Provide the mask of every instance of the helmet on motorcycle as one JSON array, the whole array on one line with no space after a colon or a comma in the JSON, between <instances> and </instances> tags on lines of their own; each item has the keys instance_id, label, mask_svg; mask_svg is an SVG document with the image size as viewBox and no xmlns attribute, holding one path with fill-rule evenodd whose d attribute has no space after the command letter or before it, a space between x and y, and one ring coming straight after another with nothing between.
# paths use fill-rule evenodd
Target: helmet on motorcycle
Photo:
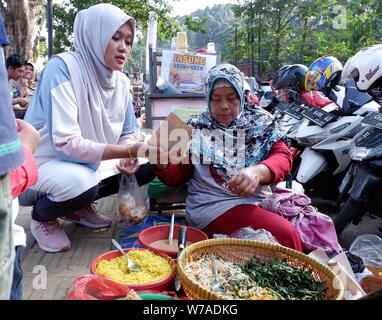
<instances>
[{"instance_id":1,"label":"helmet on motorcycle","mask_svg":"<svg viewBox=\"0 0 382 320\"><path fill-rule=\"evenodd\" d=\"M319 91L324 90L329 84L338 84L340 79L343 67L340 61L336 58L332 56L324 56L315 60L310 66L307 72L305 80L305 91L315 90Z\"/></svg>"},{"instance_id":2,"label":"helmet on motorcycle","mask_svg":"<svg viewBox=\"0 0 382 320\"><path fill-rule=\"evenodd\" d=\"M359 90L368 90L374 88L381 88L382 82L382 43L377 45L370 46L361 50L352 57L348 59L344 67L341 80L344 82L347 80L352 79L354 80Z\"/></svg>"},{"instance_id":3,"label":"helmet on motorcycle","mask_svg":"<svg viewBox=\"0 0 382 320\"><path fill-rule=\"evenodd\" d=\"M290 65L286 65L282 67L275 73L274 79L273 77L272 82L272 89L276 89L273 87L275 83L277 83L279 79L281 79L286 70L290 67Z\"/></svg>"},{"instance_id":4,"label":"helmet on motorcycle","mask_svg":"<svg viewBox=\"0 0 382 320\"><path fill-rule=\"evenodd\" d=\"M295 64L287 67L288 68L283 67L277 72L272 87L274 90L285 89L289 89L299 93L305 89L305 79L308 68L306 66L299 64Z\"/></svg>"}]
</instances>

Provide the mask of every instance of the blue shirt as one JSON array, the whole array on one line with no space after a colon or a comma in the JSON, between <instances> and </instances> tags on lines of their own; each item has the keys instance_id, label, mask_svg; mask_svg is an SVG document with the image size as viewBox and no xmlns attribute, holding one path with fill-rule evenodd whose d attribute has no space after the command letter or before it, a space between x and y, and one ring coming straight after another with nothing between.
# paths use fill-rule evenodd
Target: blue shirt
<instances>
[{"instance_id":1,"label":"blue shirt","mask_svg":"<svg viewBox=\"0 0 382 320\"><path fill-rule=\"evenodd\" d=\"M9 45L10 42L7 35L2 16L0 14L0 45L3 47L7 45Z\"/></svg>"},{"instance_id":2,"label":"blue shirt","mask_svg":"<svg viewBox=\"0 0 382 320\"><path fill-rule=\"evenodd\" d=\"M10 171L22 165L24 161L24 156L21 143L16 131L15 116L11 104L10 96L8 90L8 78L7 71L5 67L5 62L3 50L0 47L0 103L1 113L0 122L0 175L5 175ZM4 46L9 43L7 35L6 35L3 21L0 15L0 42L2 46Z\"/></svg>"}]
</instances>

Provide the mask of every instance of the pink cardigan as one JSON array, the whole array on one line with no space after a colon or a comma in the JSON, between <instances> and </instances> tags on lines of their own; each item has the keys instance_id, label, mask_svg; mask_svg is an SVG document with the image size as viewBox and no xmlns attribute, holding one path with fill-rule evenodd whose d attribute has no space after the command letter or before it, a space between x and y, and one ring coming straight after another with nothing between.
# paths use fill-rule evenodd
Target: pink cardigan
<instances>
[{"instance_id":1,"label":"pink cardigan","mask_svg":"<svg viewBox=\"0 0 382 320\"><path fill-rule=\"evenodd\" d=\"M342 251L342 249L338 241L333 222L330 217L317 211L311 204L311 199L305 195L292 192L291 190L286 189L276 188L271 196L263 200L260 206L265 209L276 213L290 221L296 228L300 235L303 245L304 251L312 251L318 248L322 248L327 254L338 253Z\"/></svg>"}]
</instances>

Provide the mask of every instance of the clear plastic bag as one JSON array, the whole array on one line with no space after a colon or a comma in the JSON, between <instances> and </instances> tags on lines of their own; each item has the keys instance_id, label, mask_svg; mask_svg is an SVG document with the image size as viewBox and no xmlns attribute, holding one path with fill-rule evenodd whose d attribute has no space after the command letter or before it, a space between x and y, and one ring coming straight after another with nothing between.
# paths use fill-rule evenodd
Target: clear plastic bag
<instances>
[{"instance_id":1,"label":"clear plastic bag","mask_svg":"<svg viewBox=\"0 0 382 320\"><path fill-rule=\"evenodd\" d=\"M278 242L271 233L264 229L253 229L251 226L247 226L236 231L230 235L230 238L237 238L241 239L254 240L278 244Z\"/></svg>"},{"instance_id":2,"label":"clear plastic bag","mask_svg":"<svg viewBox=\"0 0 382 320\"><path fill-rule=\"evenodd\" d=\"M356 237L356 238L351 245L349 251L353 254L359 256L363 261L365 265L370 265L380 267L382 267L382 239L376 235L372 234L361 235Z\"/></svg>"},{"instance_id":3,"label":"clear plastic bag","mask_svg":"<svg viewBox=\"0 0 382 320\"><path fill-rule=\"evenodd\" d=\"M246 226L248 227L241 228L229 235L223 234L215 234L214 233L213 238L236 238L241 239L254 240L273 243L279 244L279 243L274 237L271 233L264 229L259 229L255 230L250 226Z\"/></svg>"},{"instance_id":4,"label":"clear plastic bag","mask_svg":"<svg viewBox=\"0 0 382 320\"><path fill-rule=\"evenodd\" d=\"M134 175L130 177L126 175L122 174L120 182L117 204L117 211L121 220L127 225L134 225L139 223L147 217L149 212L147 206L145 196L140 188Z\"/></svg>"}]
</instances>

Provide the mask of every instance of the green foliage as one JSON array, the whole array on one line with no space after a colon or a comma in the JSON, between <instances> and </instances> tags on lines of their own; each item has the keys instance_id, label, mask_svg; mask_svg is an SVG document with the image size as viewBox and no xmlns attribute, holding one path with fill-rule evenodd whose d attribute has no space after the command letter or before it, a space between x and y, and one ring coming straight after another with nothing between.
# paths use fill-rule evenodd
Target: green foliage
<instances>
[{"instance_id":1,"label":"green foliage","mask_svg":"<svg viewBox=\"0 0 382 320\"><path fill-rule=\"evenodd\" d=\"M137 66L142 64L142 57L145 53L145 44L144 35L147 28L149 11L155 11L158 16L158 48L169 48L171 39L178 31L187 30L189 46L191 50L206 46L208 42L214 42L222 57L222 61L236 62L240 61L253 61L256 68L259 60L261 65L260 75L264 78L268 78L284 64L302 63L309 66L316 58L325 54L332 54L345 63L348 58L367 45L382 42L382 1L378 0L240 0L237 5L216 5L202 10L198 10L187 16L170 18L171 7L166 0L151 1L147 0L68 0L62 5L54 4L54 51L57 53L71 48L74 17L78 11L100 2L108 2L118 6L133 16L137 21L137 26L140 32L140 43L135 45L129 65ZM335 27L343 19L341 9L346 8L346 26L342 28Z\"/></svg>"},{"instance_id":2,"label":"green foliage","mask_svg":"<svg viewBox=\"0 0 382 320\"><path fill-rule=\"evenodd\" d=\"M137 27L140 32L143 33L148 29L148 22L149 12L152 11L156 12L158 16L158 35L160 39L166 39L174 35L176 32L181 30L181 27L178 22L170 17L170 13L172 8L167 1L163 0L149 1L151 0L93 0L68 0L62 4L54 4L54 31L55 29L54 50L55 53L64 51L73 48L72 38L74 21L76 13L81 10L99 3L110 3L117 6L132 16L133 16L137 23Z\"/></svg>"},{"instance_id":3,"label":"green foliage","mask_svg":"<svg viewBox=\"0 0 382 320\"><path fill-rule=\"evenodd\" d=\"M158 17L158 41L165 40L175 36L178 31L185 29L179 21L170 17L172 7L164 0L149 1L151 0L111 0L107 1L103 0L68 0L61 4L54 4L54 19L53 24L54 32L54 38L53 42L54 52L57 53L68 50L73 50L73 28L75 16L78 11L99 3L110 3L117 6L132 16L136 20L138 40L134 45L132 54L126 64L128 66L134 71L143 70L145 62L145 35L147 31L149 12L154 10ZM205 32L203 25L206 20L197 18L190 16L186 16L184 24L188 29L197 32Z\"/></svg>"},{"instance_id":4,"label":"green foliage","mask_svg":"<svg viewBox=\"0 0 382 320\"><path fill-rule=\"evenodd\" d=\"M227 46L229 35L227 32L232 24L233 16L231 8L231 5L215 5L211 7L208 7L202 10L200 9L192 13L191 15L182 17L177 17L180 23L186 26L189 46L190 50L194 50L202 47L206 48L208 42L214 42L216 47L221 53L223 61L231 52Z\"/></svg>"},{"instance_id":5,"label":"green foliage","mask_svg":"<svg viewBox=\"0 0 382 320\"><path fill-rule=\"evenodd\" d=\"M238 33L237 37L232 37L228 45L231 49L239 48L232 57L249 58L253 56L261 61L263 76L266 72L271 75L284 64L300 63L309 65L317 58L325 54L333 54L344 63L348 58L362 48L368 45L381 42L382 38L382 2L377 0L359 0L355 1L345 0L244 0L234 6L233 11L237 24ZM344 16L343 9L347 10Z\"/></svg>"},{"instance_id":6,"label":"green foliage","mask_svg":"<svg viewBox=\"0 0 382 320\"><path fill-rule=\"evenodd\" d=\"M46 39L43 37L41 37L39 43L38 50L38 54L40 57L44 57L48 55L48 49L46 43Z\"/></svg>"}]
</instances>

